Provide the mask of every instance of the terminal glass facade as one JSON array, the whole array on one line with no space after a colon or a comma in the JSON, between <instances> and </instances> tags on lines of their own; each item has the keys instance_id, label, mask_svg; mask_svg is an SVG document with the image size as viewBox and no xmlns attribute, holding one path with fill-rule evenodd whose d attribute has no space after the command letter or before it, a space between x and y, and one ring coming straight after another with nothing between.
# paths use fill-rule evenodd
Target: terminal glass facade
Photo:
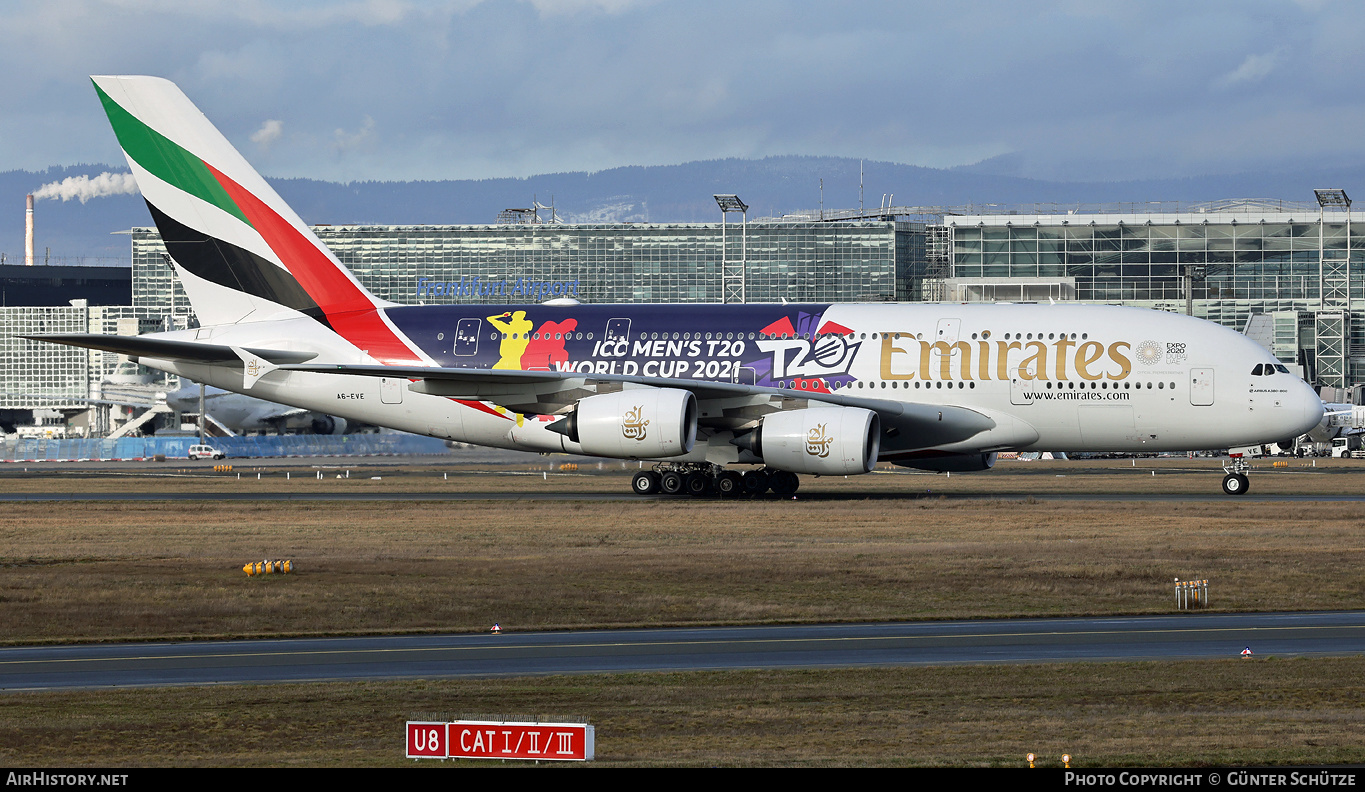
<instances>
[{"instance_id":1,"label":"terminal glass facade","mask_svg":"<svg viewBox=\"0 0 1365 792\"><path fill-rule=\"evenodd\" d=\"M792 223L708 224L406 226L318 226L312 230L377 297L399 303L534 302L563 295L594 303L722 302L722 260L745 261L747 302L880 302L912 299L917 276L923 272L924 226L914 222L871 221L851 223L796 222ZM190 307L164 256L165 250L155 229L133 229L133 305L189 314ZM561 284L549 293L518 291L519 284Z\"/></svg>"},{"instance_id":2,"label":"terminal glass facade","mask_svg":"<svg viewBox=\"0 0 1365 792\"><path fill-rule=\"evenodd\" d=\"M30 340L20 337L27 335L87 332L87 307L0 307L0 409L50 409L84 407L82 400L88 396L89 351L83 349Z\"/></svg>"},{"instance_id":3,"label":"terminal glass facade","mask_svg":"<svg viewBox=\"0 0 1365 792\"><path fill-rule=\"evenodd\" d=\"M1318 300L1320 239L1317 216L1300 221L1274 220L1196 219L1165 216L1094 220L1073 216L1063 221L1054 216L1030 223L1025 218L1012 222L996 217L991 224L967 225L955 217L949 223L953 230L953 278L1075 278L1076 299L1099 302L1185 300L1183 264L1204 267L1203 278L1195 282L1195 299L1288 300ZM1328 251L1347 249L1346 223L1322 223L1322 244ZM1351 224L1352 265L1365 264L1365 223ZM1365 298L1359 278L1351 283L1352 299Z\"/></svg>"},{"instance_id":4,"label":"terminal glass facade","mask_svg":"<svg viewBox=\"0 0 1365 792\"><path fill-rule=\"evenodd\" d=\"M1365 317L1365 214L1330 210L1321 213L1316 205L1279 205L1274 211L1250 203L1241 210L1155 214L982 215L945 217L945 226L952 232L947 294L953 299L1015 299L1020 283L1029 283L1033 293L1088 302L1117 303L1186 312L1241 331L1252 314L1271 314L1275 323L1275 354L1288 363L1300 362L1327 384L1342 385L1365 380L1365 321L1350 316Z\"/></svg>"}]
</instances>

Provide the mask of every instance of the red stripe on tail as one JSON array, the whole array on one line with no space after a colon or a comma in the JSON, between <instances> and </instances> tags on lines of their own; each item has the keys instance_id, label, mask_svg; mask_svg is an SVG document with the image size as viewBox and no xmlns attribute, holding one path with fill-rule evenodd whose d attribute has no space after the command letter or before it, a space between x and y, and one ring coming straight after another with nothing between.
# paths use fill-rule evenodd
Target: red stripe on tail
<instances>
[{"instance_id":1,"label":"red stripe on tail","mask_svg":"<svg viewBox=\"0 0 1365 792\"><path fill-rule=\"evenodd\" d=\"M307 237L250 192L206 162L207 167L287 269L319 306L333 329L347 340L381 362L391 365L421 365L425 362L387 325L370 299L338 266Z\"/></svg>"}]
</instances>

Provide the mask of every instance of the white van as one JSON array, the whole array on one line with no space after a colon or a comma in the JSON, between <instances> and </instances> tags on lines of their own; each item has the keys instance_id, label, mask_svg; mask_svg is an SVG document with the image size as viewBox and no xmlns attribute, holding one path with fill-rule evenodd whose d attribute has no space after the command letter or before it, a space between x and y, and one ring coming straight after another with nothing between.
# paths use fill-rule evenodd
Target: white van
<instances>
[{"instance_id":1,"label":"white van","mask_svg":"<svg viewBox=\"0 0 1365 792\"><path fill-rule=\"evenodd\" d=\"M223 452L209 445L192 445L188 451L188 458L192 460L209 459L222 459L226 456Z\"/></svg>"}]
</instances>

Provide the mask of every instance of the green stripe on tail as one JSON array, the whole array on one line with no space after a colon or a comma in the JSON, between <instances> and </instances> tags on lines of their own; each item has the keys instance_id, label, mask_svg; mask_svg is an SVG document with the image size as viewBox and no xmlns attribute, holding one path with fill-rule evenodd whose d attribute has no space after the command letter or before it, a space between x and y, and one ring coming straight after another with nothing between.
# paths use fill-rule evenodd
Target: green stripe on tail
<instances>
[{"instance_id":1,"label":"green stripe on tail","mask_svg":"<svg viewBox=\"0 0 1365 792\"><path fill-rule=\"evenodd\" d=\"M164 181L231 214L250 226L248 219L215 178L202 160L142 122L112 99L96 83L95 87L119 142L126 154L143 168Z\"/></svg>"}]
</instances>

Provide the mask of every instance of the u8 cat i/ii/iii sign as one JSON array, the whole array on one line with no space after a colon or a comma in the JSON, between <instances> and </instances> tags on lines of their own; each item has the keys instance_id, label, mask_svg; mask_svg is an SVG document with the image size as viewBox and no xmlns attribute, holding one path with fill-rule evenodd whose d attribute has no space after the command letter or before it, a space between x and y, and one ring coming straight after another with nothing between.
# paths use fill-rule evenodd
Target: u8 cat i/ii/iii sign
<instances>
[{"instance_id":1,"label":"u8 cat i/ii/iii sign","mask_svg":"<svg viewBox=\"0 0 1365 792\"><path fill-rule=\"evenodd\" d=\"M441 722L410 722L406 724L407 744L406 757L411 759L424 758L447 758L446 741L448 724Z\"/></svg>"},{"instance_id":2,"label":"u8 cat i/ii/iii sign","mask_svg":"<svg viewBox=\"0 0 1365 792\"><path fill-rule=\"evenodd\" d=\"M458 721L449 723L407 722L407 758L471 758L552 761L586 761L594 758L595 727L587 724L474 721Z\"/></svg>"}]
</instances>

